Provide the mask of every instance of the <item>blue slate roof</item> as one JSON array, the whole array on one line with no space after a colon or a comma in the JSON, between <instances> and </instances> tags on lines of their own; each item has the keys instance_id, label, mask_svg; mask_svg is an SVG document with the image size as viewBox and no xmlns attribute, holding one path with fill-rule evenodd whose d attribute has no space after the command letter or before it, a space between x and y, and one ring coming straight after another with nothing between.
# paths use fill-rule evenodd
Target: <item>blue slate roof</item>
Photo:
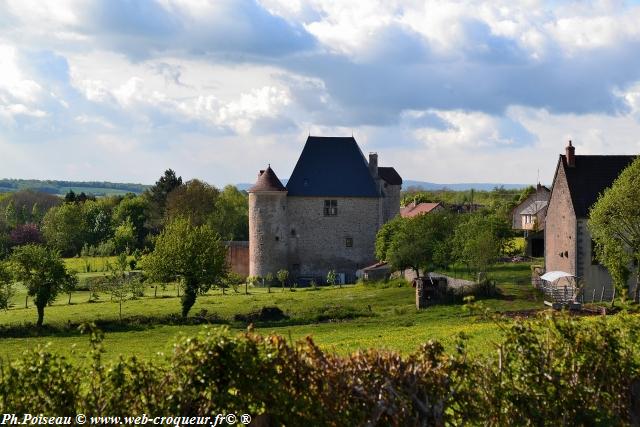
<instances>
[{"instance_id":1,"label":"blue slate roof","mask_svg":"<svg viewBox=\"0 0 640 427\"><path fill-rule=\"evenodd\" d=\"M369 171L368 163L353 137L320 137L308 136L305 146L286 186L289 196L314 196L321 197L325 196L346 197L379 197L376 185Z\"/></svg>"}]
</instances>

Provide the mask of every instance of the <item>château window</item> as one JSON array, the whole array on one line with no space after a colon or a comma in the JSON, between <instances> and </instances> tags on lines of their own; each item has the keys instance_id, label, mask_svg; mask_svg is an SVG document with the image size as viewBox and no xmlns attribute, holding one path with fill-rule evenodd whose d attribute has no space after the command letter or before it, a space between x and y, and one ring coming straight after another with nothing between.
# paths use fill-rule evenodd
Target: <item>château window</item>
<instances>
[{"instance_id":1,"label":"ch\u00e2teau window","mask_svg":"<svg viewBox=\"0 0 640 427\"><path fill-rule=\"evenodd\" d=\"M348 249L349 248L353 247L353 239L352 237L349 237L345 238L345 245Z\"/></svg>"},{"instance_id":2,"label":"ch\u00e2teau window","mask_svg":"<svg viewBox=\"0 0 640 427\"><path fill-rule=\"evenodd\" d=\"M337 216L337 200L325 200L324 203L324 215L327 216Z\"/></svg>"}]
</instances>

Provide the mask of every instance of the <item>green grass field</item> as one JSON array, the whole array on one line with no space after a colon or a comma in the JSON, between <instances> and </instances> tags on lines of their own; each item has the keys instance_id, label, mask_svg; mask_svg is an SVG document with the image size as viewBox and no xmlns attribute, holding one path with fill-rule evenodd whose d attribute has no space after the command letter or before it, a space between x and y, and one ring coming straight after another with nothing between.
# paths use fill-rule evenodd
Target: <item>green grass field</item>
<instances>
[{"instance_id":1,"label":"green grass field","mask_svg":"<svg viewBox=\"0 0 640 427\"><path fill-rule=\"evenodd\" d=\"M276 333L295 340L310 336L324 348L342 353L374 347L396 350L406 353L413 351L422 343L432 339L440 341L451 350L459 333L468 334L470 351L486 353L493 350L493 342L500 338L499 328L494 324L478 320L464 311L462 304L440 305L419 311L415 310L415 292L410 286L392 282L388 284L358 285L312 289L298 289L294 292L273 288L270 294L263 288L249 288L250 294L244 295L244 287L240 287L239 292L214 290L199 297L190 314L195 315L204 311L210 315L215 315L219 324L212 326L167 324L166 316L180 312L180 301L174 286L170 285L164 290L158 288L158 298L154 297L155 288L147 288L143 298L126 301L123 306L124 323L114 332L107 332L104 344L107 357L114 358L120 355L135 355L147 359L158 358L158 353L169 353L178 334L194 335L203 327L228 327L232 334L246 329L246 323L234 320L235 314L246 314L267 307L278 306L289 318L269 323L256 323L256 331L263 333ZM88 338L64 326L89 321L106 320L118 325L118 304L110 301L109 295L101 294L98 302L89 303L89 292L81 291L72 294L70 306L67 295L61 295L54 304L45 310L45 324L58 328L48 336L21 338L1 338L0 358L17 358L24 350L47 344L57 351L80 359L87 352ZM484 300L484 305L498 312L542 308L541 298L530 286L522 284L530 274L529 263L497 265L491 273L499 282L504 295L497 299ZM25 309L25 290L19 289L12 309L0 313L0 325L16 327L36 321L36 310L32 303ZM70 267L82 271L82 264L76 259L67 261ZM145 322L126 321L137 316L153 320ZM101 273L81 273L80 278L84 276Z\"/></svg>"}]
</instances>

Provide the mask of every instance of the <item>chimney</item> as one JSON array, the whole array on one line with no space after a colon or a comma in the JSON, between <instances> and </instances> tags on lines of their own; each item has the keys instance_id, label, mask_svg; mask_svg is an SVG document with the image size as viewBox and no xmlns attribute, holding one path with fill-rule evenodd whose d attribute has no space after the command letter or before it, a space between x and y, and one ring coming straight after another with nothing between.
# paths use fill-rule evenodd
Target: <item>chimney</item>
<instances>
[{"instance_id":1,"label":"chimney","mask_svg":"<svg viewBox=\"0 0 640 427\"><path fill-rule=\"evenodd\" d=\"M369 152L369 169L371 174L374 179L379 177L378 176L378 157L377 153L373 152Z\"/></svg>"},{"instance_id":2,"label":"chimney","mask_svg":"<svg viewBox=\"0 0 640 427\"><path fill-rule=\"evenodd\" d=\"M569 144L566 148L566 158L567 166L571 167L575 167L575 148L572 144L572 140L569 140Z\"/></svg>"}]
</instances>

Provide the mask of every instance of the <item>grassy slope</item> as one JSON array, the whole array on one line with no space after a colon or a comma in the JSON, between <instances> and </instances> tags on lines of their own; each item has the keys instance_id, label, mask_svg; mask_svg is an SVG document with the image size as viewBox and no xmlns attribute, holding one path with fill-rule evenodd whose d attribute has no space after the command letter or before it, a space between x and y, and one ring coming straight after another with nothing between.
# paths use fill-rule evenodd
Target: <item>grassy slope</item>
<instances>
[{"instance_id":1,"label":"grassy slope","mask_svg":"<svg viewBox=\"0 0 640 427\"><path fill-rule=\"evenodd\" d=\"M291 292L274 288L270 294L262 288L251 289L250 294L213 291L199 298L192 310L193 315L204 309L219 316L234 331L244 330L244 325L233 320L235 314L253 311L265 306L278 306L289 316L290 320L257 326L257 331L273 332L296 339L310 335L324 347L342 353L373 347L410 352L429 339L439 340L451 348L459 331L469 334L471 350L482 352L492 351L492 341L500 337L496 325L476 321L464 313L461 305L444 305L417 312L414 303L414 290L410 287L357 285L341 288L301 289ZM109 332L104 343L108 357L115 357L119 354L136 354L145 358L154 358L158 352L168 352L178 333L194 334L204 326L176 326L164 325L131 326L123 332ZM76 292L72 298L72 305L67 305L67 296L62 296L45 311L45 323L61 326L69 322L118 318L118 306L104 294L100 303L87 303L88 292ZM497 311L518 310L541 306L540 300L530 286L509 284L529 276L529 264L504 264L496 269L494 276L500 279L506 298L485 301L485 305ZM24 349L50 342L53 349L65 353L71 353L75 347L76 358L87 352L87 337L71 334L71 336L53 336L33 338L1 338L0 357L10 358L19 356ZM164 294L164 298L153 298L153 289L148 289L145 298L126 302L123 307L124 316L159 316L179 312L179 303L174 288L170 287L165 291L159 290L159 295ZM18 324L35 321L35 307L24 308L24 290L16 296L16 306L7 312L0 312L0 324ZM353 319L348 320L317 321L323 318Z\"/></svg>"}]
</instances>

